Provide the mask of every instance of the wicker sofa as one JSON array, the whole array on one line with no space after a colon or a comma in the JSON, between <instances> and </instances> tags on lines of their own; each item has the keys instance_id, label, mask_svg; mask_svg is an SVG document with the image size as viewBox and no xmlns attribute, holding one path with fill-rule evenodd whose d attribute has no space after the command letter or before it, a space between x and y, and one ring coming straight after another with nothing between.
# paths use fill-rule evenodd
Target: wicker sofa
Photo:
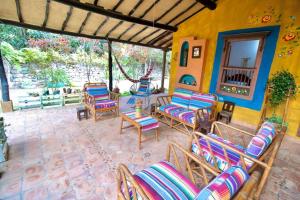
<instances>
[{"instance_id":1,"label":"wicker sofa","mask_svg":"<svg viewBox=\"0 0 300 200\"><path fill-rule=\"evenodd\" d=\"M166 160L161 161L145 169L134 174L133 175L124 164L119 164L117 181L118 185L118 199L127 200L139 200L178 199L196 200L213 199L227 200L231 199L240 200L246 200L250 196L254 189L260 176L260 172L255 172L250 176L241 166L233 166L227 169L226 171L219 173L205 166L197 157L190 153L181 146L175 143L171 143L168 147ZM190 161L192 160L202 166L197 170L204 175L200 177L191 170ZM204 178L210 174L211 182Z\"/></svg>"},{"instance_id":2,"label":"wicker sofa","mask_svg":"<svg viewBox=\"0 0 300 200\"><path fill-rule=\"evenodd\" d=\"M213 94L206 94L202 93L194 92L190 90L180 88L176 88L173 95L166 96L162 96L158 97L156 103L155 114L161 122L165 123L176 129L185 133L190 133L198 129L201 123L212 123L216 118L216 108L218 100L217 96Z\"/></svg>"},{"instance_id":3,"label":"wicker sofa","mask_svg":"<svg viewBox=\"0 0 300 200\"><path fill-rule=\"evenodd\" d=\"M239 166L241 167L250 174L258 170L262 172L262 178L257 182L256 191L253 195L254 199L258 199L266 182L276 156L285 133L285 130L277 129L275 125L269 122L264 122L256 134L253 134L229 125L217 121L213 123L210 133L206 135L199 132L193 133L193 139L190 146L190 152L197 156L202 162L202 164L219 172L225 171L232 166ZM197 165L195 165L193 169L197 169Z\"/></svg>"}]
</instances>

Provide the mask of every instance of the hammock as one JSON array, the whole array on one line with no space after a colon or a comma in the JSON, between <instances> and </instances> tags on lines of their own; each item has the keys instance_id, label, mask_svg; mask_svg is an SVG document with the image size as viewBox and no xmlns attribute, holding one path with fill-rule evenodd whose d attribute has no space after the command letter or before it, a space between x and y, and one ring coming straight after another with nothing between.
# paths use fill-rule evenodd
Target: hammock
<instances>
[{"instance_id":1,"label":"hammock","mask_svg":"<svg viewBox=\"0 0 300 200\"><path fill-rule=\"evenodd\" d=\"M116 62L118 67L127 80L132 81L130 82L137 83L141 81L141 79L149 78L147 77L152 73L154 66L154 64L150 64L150 67L148 67L146 74L139 79L134 79L130 78L128 74L125 71L119 62L115 55L113 51L112 52L113 56ZM112 47L109 41L108 44L112 50Z\"/></svg>"}]
</instances>

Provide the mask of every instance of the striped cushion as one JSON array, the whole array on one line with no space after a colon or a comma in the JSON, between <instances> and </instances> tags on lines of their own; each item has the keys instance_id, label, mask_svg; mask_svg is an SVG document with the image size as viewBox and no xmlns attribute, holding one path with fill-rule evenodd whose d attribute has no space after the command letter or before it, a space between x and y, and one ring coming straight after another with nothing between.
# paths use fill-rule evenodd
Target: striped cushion
<instances>
[{"instance_id":1,"label":"striped cushion","mask_svg":"<svg viewBox=\"0 0 300 200\"><path fill-rule=\"evenodd\" d=\"M185 109L186 110L182 110L179 114L178 112L177 117L181 120L190 124L194 124L195 122L195 113L196 112L192 111Z\"/></svg>"},{"instance_id":2,"label":"striped cushion","mask_svg":"<svg viewBox=\"0 0 300 200\"><path fill-rule=\"evenodd\" d=\"M143 79L140 81L140 85L138 89L138 93L150 93L149 88L150 83L149 79Z\"/></svg>"},{"instance_id":3,"label":"striped cushion","mask_svg":"<svg viewBox=\"0 0 300 200\"><path fill-rule=\"evenodd\" d=\"M185 108L188 108L191 97L193 92L189 90L178 88L176 89L175 90L175 91L171 100L171 102L174 106L175 105Z\"/></svg>"},{"instance_id":4,"label":"striped cushion","mask_svg":"<svg viewBox=\"0 0 300 200\"><path fill-rule=\"evenodd\" d=\"M237 166L232 166L234 167L231 167L227 170L223 172L218 176L208 185L204 188L200 192L195 199L196 200L228 200L232 198L239 190L242 186L249 178L249 176L246 171L244 171L241 167Z\"/></svg>"},{"instance_id":5,"label":"striped cushion","mask_svg":"<svg viewBox=\"0 0 300 200\"><path fill-rule=\"evenodd\" d=\"M95 106L96 109L103 108L108 108L115 107L117 105L116 101L110 100L103 100L99 101L96 101Z\"/></svg>"},{"instance_id":6,"label":"striped cushion","mask_svg":"<svg viewBox=\"0 0 300 200\"><path fill-rule=\"evenodd\" d=\"M162 161L149 167L149 168L143 170L134 175L134 178L137 182L143 189L149 198L151 200L175 200L182 199L193 200L199 191L199 189L189 180L182 174L176 170L174 166L170 163L166 161Z\"/></svg>"},{"instance_id":7,"label":"striped cushion","mask_svg":"<svg viewBox=\"0 0 300 200\"><path fill-rule=\"evenodd\" d=\"M275 125L269 122L264 122L256 135L251 140L245 152L248 155L254 158L259 158L264 152L272 142L273 138L276 136ZM253 161L248 160L250 159L245 159L245 164L246 162L247 167L251 167L253 163Z\"/></svg>"},{"instance_id":8,"label":"striped cushion","mask_svg":"<svg viewBox=\"0 0 300 200\"><path fill-rule=\"evenodd\" d=\"M192 110L196 110L200 108L208 107L212 106L215 102L215 98L214 96L209 94L193 93L192 97L191 95L191 100L189 105L189 109Z\"/></svg>"},{"instance_id":9,"label":"striped cushion","mask_svg":"<svg viewBox=\"0 0 300 200\"><path fill-rule=\"evenodd\" d=\"M124 114L135 121L142 127L142 131L146 131L154 129L159 127L159 125L158 120L146 114L142 114L142 117L138 118L136 118L135 113L135 111L127 111L122 113Z\"/></svg>"},{"instance_id":10,"label":"striped cushion","mask_svg":"<svg viewBox=\"0 0 300 200\"><path fill-rule=\"evenodd\" d=\"M214 156L216 160L218 168L223 171L227 169L228 169L229 165L226 159L224 149L219 145L212 141L209 142L209 143L211 147L213 156L212 156L210 152L207 140L203 138L199 138L199 145L200 143L201 151L198 146L195 142L192 144L192 152L198 155L204 156L204 157L209 164L214 165L214 161L213 157ZM229 146L242 153L244 153L244 147L237 145L214 134L209 133L208 135L213 138ZM231 165L236 165L238 164L240 160L240 155L228 149L226 149L226 152L228 156L229 161Z\"/></svg>"},{"instance_id":11,"label":"striped cushion","mask_svg":"<svg viewBox=\"0 0 300 200\"><path fill-rule=\"evenodd\" d=\"M172 104L167 104L159 107L159 110L171 115L171 116L175 116L176 115L175 113L179 112L186 109L182 108L184 107L180 107L176 105Z\"/></svg>"},{"instance_id":12,"label":"striped cushion","mask_svg":"<svg viewBox=\"0 0 300 200\"><path fill-rule=\"evenodd\" d=\"M106 100L109 99L109 95L106 84L104 83L100 83L102 84L96 85L87 86L86 91L89 95L94 96L96 101L102 100Z\"/></svg>"}]
</instances>

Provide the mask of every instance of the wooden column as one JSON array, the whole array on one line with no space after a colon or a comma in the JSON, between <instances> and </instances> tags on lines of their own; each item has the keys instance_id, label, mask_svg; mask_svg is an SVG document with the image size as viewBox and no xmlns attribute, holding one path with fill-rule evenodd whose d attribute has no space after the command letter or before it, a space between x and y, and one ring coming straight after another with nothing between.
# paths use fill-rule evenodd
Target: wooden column
<instances>
[{"instance_id":1,"label":"wooden column","mask_svg":"<svg viewBox=\"0 0 300 200\"><path fill-rule=\"evenodd\" d=\"M109 78L109 90L112 91L113 87L113 82L112 67L113 67L112 60L112 42L110 41L108 41L108 62Z\"/></svg>"},{"instance_id":2,"label":"wooden column","mask_svg":"<svg viewBox=\"0 0 300 200\"><path fill-rule=\"evenodd\" d=\"M0 73L1 87L2 99L4 102L9 101L10 101L9 88L7 77L5 71L4 65L1 52L0 53Z\"/></svg>"},{"instance_id":3,"label":"wooden column","mask_svg":"<svg viewBox=\"0 0 300 200\"><path fill-rule=\"evenodd\" d=\"M161 84L161 88L164 93L164 82L165 74L166 62L166 58L167 50L163 50L163 62L162 71Z\"/></svg>"}]
</instances>

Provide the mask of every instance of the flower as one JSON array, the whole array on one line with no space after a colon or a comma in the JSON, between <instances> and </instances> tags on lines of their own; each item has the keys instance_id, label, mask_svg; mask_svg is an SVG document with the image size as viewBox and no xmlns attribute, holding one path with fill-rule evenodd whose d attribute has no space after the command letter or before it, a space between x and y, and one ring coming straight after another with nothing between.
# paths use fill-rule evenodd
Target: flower
<instances>
[{"instance_id":1,"label":"flower","mask_svg":"<svg viewBox=\"0 0 300 200\"><path fill-rule=\"evenodd\" d=\"M263 24L264 23L269 23L270 22L272 17L270 16L272 15L264 15L261 20Z\"/></svg>"},{"instance_id":2,"label":"flower","mask_svg":"<svg viewBox=\"0 0 300 200\"><path fill-rule=\"evenodd\" d=\"M294 32L290 32L288 33L283 36L283 40L288 41L292 40L296 38L296 34Z\"/></svg>"}]
</instances>

